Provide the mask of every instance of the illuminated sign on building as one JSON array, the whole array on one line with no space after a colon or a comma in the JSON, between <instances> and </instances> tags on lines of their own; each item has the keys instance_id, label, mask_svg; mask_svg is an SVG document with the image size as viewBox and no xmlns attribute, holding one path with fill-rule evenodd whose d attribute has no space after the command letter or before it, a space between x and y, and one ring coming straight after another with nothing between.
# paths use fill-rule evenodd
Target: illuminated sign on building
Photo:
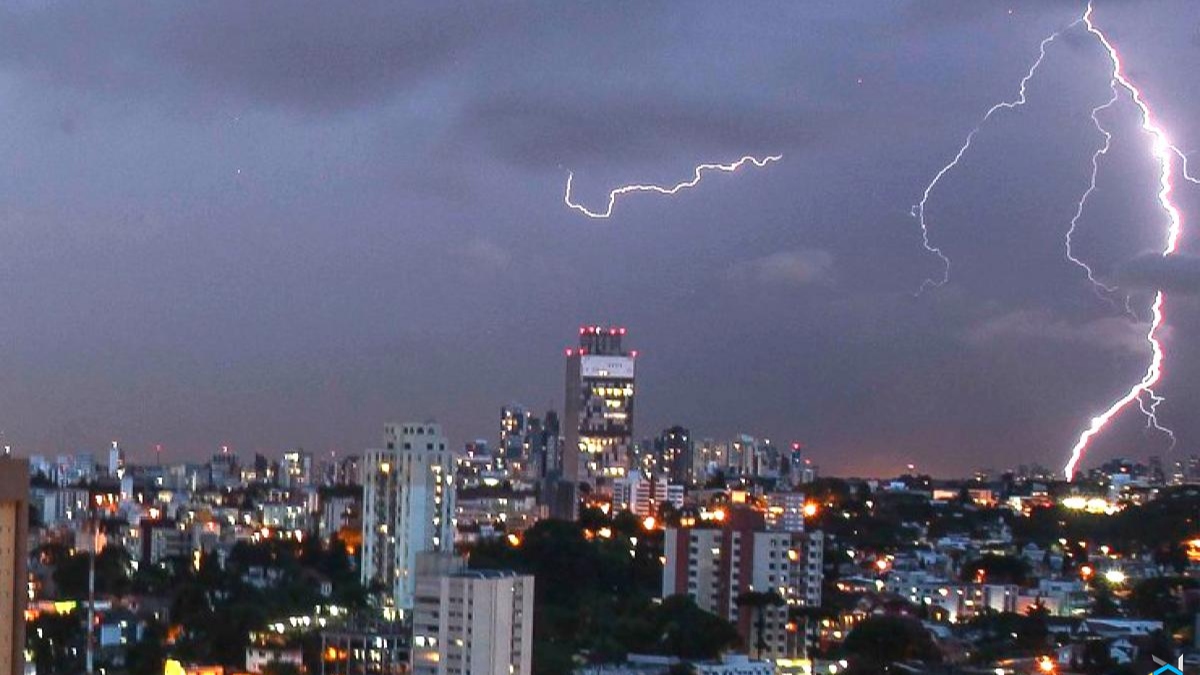
<instances>
[{"instance_id":1,"label":"illuminated sign on building","mask_svg":"<svg viewBox=\"0 0 1200 675\"><path fill-rule=\"evenodd\" d=\"M581 360L581 373L582 377L605 378L627 378L632 379L634 375L634 358L629 356L582 355Z\"/></svg>"}]
</instances>

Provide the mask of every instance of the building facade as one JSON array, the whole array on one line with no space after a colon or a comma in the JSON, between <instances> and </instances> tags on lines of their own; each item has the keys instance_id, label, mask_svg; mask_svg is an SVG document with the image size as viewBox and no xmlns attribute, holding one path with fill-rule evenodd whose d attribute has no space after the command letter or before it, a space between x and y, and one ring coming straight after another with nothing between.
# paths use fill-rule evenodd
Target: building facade
<instances>
[{"instance_id":1,"label":"building facade","mask_svg":"<svg viewBox=\"0 0 1200 675\"><path fill-rule=\"evenodd\" d=\"M26 576L28 512L29 498L29 466L26 460L2 456L0 460L0 675L24 675L24 636L25 620L24 611L28 592Z\"/></svg>"},{"instance_id":2,"label":"building facade","mask_svg":"<svg viewBox=\"0 0 1200 675\"><path fill-rule=\"evenodd\" d=\"M660 475L665 475L671 483L679 485L690 485L695 479L695 475L693 463L693 446L689 430L681 426L677 425L664 430L655 441L654 449Z\"/></svg>"},{"instance_id":3,"label":"building facade","mask_svg":"<svg viewBox=\"0 0 1200 675\"><path fill-rule=\"evenodd\" d=\"M313 454L298 449L285 452L281 461L277 476L279 485L284 488L294 489L308 486L312 484L313 470Z\"/></svg>"},{"instance_id":4,"label":"building facade","mask_svg":"<svg viewBox=\"0 0 1200 675\"><path fill-rule=\"evenodd\" d=\"M460 559L449 556L425 555L420 560L413 621L412 670L415 675L530 675L532 668L532 641L534 577L506 571L484 570L465 570Z\"/></svg>"},{"instance_id":5,"label":"building facade","mask_svg":"<svg viewBox=\"0 0 1200 675\"><path fill-rule=\"evenodd\" d=\"M511 475L522 475L526 471L530 456L530 449L529 437L534 419L533 415L522 405L512 404L501 408L500 423L499 455Z\"/></svg>"},{"instance_id":6,"label":"building facade","mask_svg":"<svg viewBox=\"0 0 1200 675\"><path fill-rule=\"evenodd\" d=\"M627 329L618 327L584 326L580 328L579 347L566 350L566 368L563 430L564 444L560 476L570 496L559 495L555 505L556 515L574 517L577 508L575 488L582 483L592 488L608 488L612 479L624 476L629 467L629 454L632 448L635 392L635 351L626 351L622 343ZM572 513L562 513L563 507L568 505Z\"/></svg>"},{"instance_id":7,"label":"building facade","mask_svg":"<svg viewBox=\"0 0 1200 675\"><path fill-rule=\"evenodd\" d=\"M399 618L406 618L413 605L416 557L421 552L452 552L455 533L455 515L454 456L439 424L427 423L388 424L385 428L385 448L367 451L364 458L363 549L361 576L364 586L380 585L390 591L389 599Z\"/></svg>"},{"instance_id":8,"label":"building facade","mask_svg":"<svg viewBox=\"0 0 1200 675\"><path fill-rule=\"evenodd\" d=\"M820 606L824 540L821 532L791 532L767 529L763 513L746 508L730 509L720 525L666 529L662 596L681 594L689 595L700 608L726 619L735 625L752 655L766 660L804 657L807 640L795 623L788 620L789 608Z\"/></svg>"},{"instance_id":9,"label":"building facade","mask_svg":"<svg viewBox=\"0 0 1200 675\"><path fill-rule=\"evenodd\" d=\"M663 506L668 504L675 509L683 508L685 493L684 486L668 481L665 477L645 478L640 471L633 469L628 475L614 480L612 502L613 508L617 510L628 510L640 517L655 516L659 515Z\"/></svg>"},{"instance_id":10,"label":"building facade","mask_svg":"<svg viewBox=\"0 0 1200 675\"><path fill-rule=\"evenodd\" d=\"M320 675L404 675L409 672L409 636L407 631L400 623L380 621L372 618L358 617L343 625L321 631L321 660Z\"/></svg>"}]
</instances>

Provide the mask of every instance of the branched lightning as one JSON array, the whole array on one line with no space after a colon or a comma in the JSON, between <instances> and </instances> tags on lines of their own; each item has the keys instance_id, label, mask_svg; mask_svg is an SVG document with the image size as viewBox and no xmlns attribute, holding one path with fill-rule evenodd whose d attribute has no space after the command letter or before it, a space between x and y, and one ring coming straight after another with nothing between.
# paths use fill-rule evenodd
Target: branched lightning
<instances>
[{"instance_id":1,"label":"branched lightning","mask_svg":"<svg viewBox=\"0 0 1200 675\"><path fill-rule=\"evenodd\" d=\"M1153 393L1152 387L1161 377L1164 353L1156 332L1162 324L1164 316L1163 311L1165 295L1159 290L1152 306L1152 316L1150 328L1145 337L1151 346L1152 354L1151 362L1141 380L1105 411L1092 419L1088 428L1082 432L1071 452L1071 457L1063 471L1069 481L1073 478L1075 469L1090 441L1099 434L1113 417L1132 402L1136 401L1154 428L1164 429L1158 423L1155 414L1157 405L1162 399ZM1142 400L1142 394L1148 395L1153 400L1147 405Z\"/></svg>"},{"instance_id":2,"label":"branched lightning","mask_svg":"<svg viewBox=\"0 0 1200 675\"><path fill-rule=\"evenodd\" d=\"M1174 158L1181 158L1184 178L1196 182L1188 173L1186 158L1180 150L1171 144L1164 129L1158 125L1140 91L1125 74L1119 54L1107 37L1092 21L1093 9L1090 2L1082 18L1089 33L1094 36L1105 51L1111 63L1111 82L1127 92L1140 114L1142 130L1152 138L1151 151L1159 166L1159 188L1156 199L1168 219L1167 236L1161 255L1165 257L1176 252L1182 228L1182 215L1171 199ZM1174 434L1160 424L1157 417L1157 408L1163 399L1155 393L1153 386L1160 380L1163 371L1164 349L1159 336L1159 332L1165 320L1165 293L1160 289L1155 294L1150 325L1146 338L1151 350L1151 361L1141 379L1103 412L1092 419L1090 425L1081 433L1071 451L1071 456L1064 469L1067 480L1071 479L1091 440L1104 429L1113 418L1132 402L1137 401L1142 412L1146 414L1150 426L1168 434L1174 444Z\"/></svg>"},{"instance_id":3,"label":"branched lightning","mask_svg":"<svg viewBox=\"0 0 1200 675\"><path fill-rule=\"evenodd\" d=\"M943 264L943 273L940 281L929 278L925 279L918 290L918 294L931 287L941 286L949 282L950 260L941 249L931 243L928 225L925 214L927 204L934 189L945 175L955 168L971 146L976 136L987 121L1000 110L1011 110L1025 105L1027 101L1027 85L1034 76L1045 58L1048 45L1060 36L1061 31L1056 31L1041 41L1037 58L1020 81L1018 95L1012 101L1002 101L989 108L976 125L968 134L952 160L938 171L923 191L921 199L911 210L911 215L917 219L921 232L923 246L925 250L937 256ZM1079 20L1070 25L1077 25Z\"/></svg>"},{"instance_id":4,"label":"branched lightning","mask_svg":"<svg viewBox=\"0 0 1200 675\"><path fill-rule=\"evenodd\" d=\"M1152 429L1166 435L1170 441L1170 449L1174 448L1177 442L1177 437L1172 429L1162 426L1157 417L1157 409L1158 405L1165 401L1165 397L1158 395L1151 390L1147 390L1144 398L1140 397L1138 398L1139 409L1146 418L1146 425L1148 429ZM1145 399L1150 399L1148 403Z\"/></svg>"},{"instance_id":5,"label":"branched lightning","mask_svg":"<svg viewBox=\"0 0 1200 675\"><path fill-rule=\"evenodd\" d=\"M1073 254L1072 243L1074 234L1089 198L1096 189L1100 158L1107 154L1111 146L1112 135L1103 125L1098 116L1103 111L1114 105L1119 97L1115 79L1110 82L1111 97L1108 101L1092 109L1090 116L1095 127L1103 137L1103 143L1092 155L1089 185L1078 201L1077 207L1065 236L1065 252L1067 259L1083 269L1098 295L1111 303L1113 299L1105 294L1115 292L1116 287L1107 285L1097 279L1092 268L1085 262ZM1131 311L1127 305L1126 310Z\"/></svg>"},{"instance_id":6,"label":"branched lightning","mask_svg":"<svg viewBox=\"0 0 1200 675\"><path fill-rule=\"evenodd\" d=\"M763 168L769 163L779 161L783 155L773 155L759 159L749 155L729 164L711 163L701 164L695 168L693 178L670 187L636 184L619 187L609 192L607 205L604 211L592 211L581 204L573 202L571 197L573 173L568 173L564 198L565 204L591 218L607 219L611 216L618 196L638 192L651 192L667 195L673 195L683 190L694 187L701 181L703 173L709 171L734 172L749 162L757 168Z\"/></svg>"},{"instance_id":7,"label":"branched lightning","mask_svg":"<svg viewBox=\"0 0 1200 675\"><path fill-rule=\"evenodd\" d=\"M1182 228L1182 215L1172 200L1172 179L1175 172L1174 159L1179 158L1181 175L1188 181L1200 184L1200 178L1190 175L1187 154L1171 144L1165 131L1156 121L1141 92L1125 73L1119 53L1105 34L1093 21L1093 8L1090 1L1083 15L1064 30L1083 25L1104 49L1111 65L1110 82L1111 98L1091 109L1091 120L1104 141L1092 154L1089 184L1078 202L1065 236L1066 259L1082 269L1098 295L1112 303L1111 294L1119 289L1101 281L1090 266L1073 252L1073 239L1089 199L1096 190L1100 161L1110 150L1112 135L1100 120L1100 114L1115 105L1124 91L1139 111L1142 130L1151 138L1151 153L1159 165L1157 201L1169 221L1161 256L1168 256L1176 252ZM1103 430L1114 417L1135 401L1147 420L1147 426L1168 436L1174 446L1175 434L1159 422L1157 411L1164 398L1155 392L1154 387L1162 377L1165 355L1160 333L1165 321L1166 295L1160 288L1154 296L1146 339L1151 355L1150 362L1140 380L1101 413L1093 418L1071 449L1071 456L1064 469L1067 479L1071 479L1090 442ZM1038 56L1021 80L1016 98L992 105L968 134L951 161L942 167L924 189L920 200L911 210L920 227L923 247L943 262L943 273L940 280L929 278L922 282L918 294L931 287L944 285L949 280L950 260L940 248L931 243L926 208L931 195L944 176L956 167L970 148L977 134L996 112L1021 107L1027 102L1027 86L1045 59L1048 46L1064 32L1058 31L1041 40ZM1127 295L1125 301L1126 312L1137 319Z\"/></svg>"},{"instance_id":8,"label":"branched lightning","mask_svg":"<svg viewBox=\"0 0 1200 675\"><path fill-rule=\"evenodd\" d=\"M1182 152L1177 146L1171 146L1171 150L1181 159L1181 173L1184 178L1190 182L1200 184L1200 177L1195 177L1191 175L1188 166L1188 158L1186 154Z\"/></svg>"}]
</instances>

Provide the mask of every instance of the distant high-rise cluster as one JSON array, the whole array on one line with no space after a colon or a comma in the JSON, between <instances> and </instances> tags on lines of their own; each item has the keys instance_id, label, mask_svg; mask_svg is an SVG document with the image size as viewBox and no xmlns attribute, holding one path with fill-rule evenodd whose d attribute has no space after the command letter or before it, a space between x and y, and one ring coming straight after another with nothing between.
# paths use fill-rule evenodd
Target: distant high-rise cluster
<instances>
[{"instance_id":1,"label":"distant high-rise cluster","mask_svg":"<svg viewBox=\"0 0 1200 675\"><path fill-rule=\"evenodd\" d=\"M23 523L40 523L48 541L82 551L122 548L133 569L238 570L241 583L264 592L285 587L290 570L265 562L281 550L302 551L308 582L323 597L310 616L275 619L251 635L244 662L248 671L263 672L273 661L312 668L311 659L291 641L305 624L319 627L322 673L530 675L533 663L534 577L509 570L470 569L459 555L481 545L520 548L533 538L564 531L557 526L530 533L542 518L574 520L584 540L617 539L618 526L638 528L620 536L636 559L651 541L650 560L664 560L663 594L689 594L701 608L733 621L747 644L764 645L754 656L787 660L805 654L809 630L796 631L789 613L821 602L822 534L805 529L812 506L797 488L816 479L816 468L796 444L781 447L762 437L742 433L726 440L696 439L688 426L674 424L641 438L635 437L636 352L627 348L622 327L587 325L580 329L578 346L567 349L563 411L534 409L517 401L498 406L488 437L452 444L441 425L431 421L385 424L381 445L360 454L316 453L294 446L271 459L265 452L241 453L223 444L201 461L176 461L156 445L152 463L133 463L116 441L105 453L81 452L48 459L39 455L15 471L21 486L0 477L0 613L21 617L22 593L42 594L56 582L44 569L25 574L5 560L25 561ZM100 612L94 637L99 654L139 639L137 622L122 625L122 612ZM349 612L337 603L348 578L357 577L370 602ZM747 597L777 591L783 604L758 607ZM270 554L246 565L246 545ZM21 643L21 635L0 634L0 648ZM59 612L59 605L43 600L31 612ZM34 485L29 499L20 491L28 477ZM342 561L337 581L316 566L336 571Z\"/></svg>"},{"instance_id":2,"label":"distant high-rise cluster","mask_svg":"<svg viewBox=\"0 0 1200 675\"><path fill-rule=\"evenodd\" d=\"M501 408L500 442L499 458L510 477L523 485L533 486L559 470L561 461L560 450L560 431L558 415L553 409L540 418L521 405L513 404Z\"/></svg>"}]
</instances>

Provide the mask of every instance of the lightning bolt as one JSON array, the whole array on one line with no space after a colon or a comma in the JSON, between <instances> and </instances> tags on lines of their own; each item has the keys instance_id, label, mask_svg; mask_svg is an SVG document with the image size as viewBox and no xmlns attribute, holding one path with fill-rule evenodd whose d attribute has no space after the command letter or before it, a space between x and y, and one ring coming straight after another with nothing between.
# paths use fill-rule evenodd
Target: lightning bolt
<instances>
[{"instance_id":1,"label":"lightning bolt","mask_svg":"<svg viewBox=\"0 0 1200 675\"><path fill-rule=\"evenodd\" d=\"M695 187L701 180L704 173L709 171L734 172L748 163L758 168L764 168L767 164L781 160L783 155L772 155L760 159L750 156L745 156L734 162L726 164L714 163L701 164L694 168L693 179L668 187L653 185L633 184L614 189L609 192L607 205L604 211L592 211L583 205L572 201L571 197L573 177L573 173L568 173L564 197L564 203L570 208L578 211L591 218L606 219L611 216L618 197L627 194L639 192L651 192L666 195L674 195L683 190Z\"/></svg>"},{"instance_id":2,"label":"lightning bolt","mask_svg":"<svg viewBox=\"0 0 1200 675\"><path fill-rule=\"evenodd\" d=\"M976 125L968 134L951 161L942 167L924 189L920 201L911 208L911 215L917 219L921 232L923 246L926 251L938 257L944 266L941 281L930 278L925 279L917 291L918 295L931 287L939 287L949 282L950 268L950 260L940 248L932 244L926 214L927 204L934 190L945 175L956 167L970 148L976 136L993 115L1002 110L1011 110L1025 105L1027 101L1027 86L1046 57L1047 47L1061 35L1061 31L1056 31L1041 41L1038 56L1020 81L1017 97L1010 101L1000 101L987 110ZM1069 25L1072 27L1080 23L1081 19Z\"/></svg>"},{"instance_id":3,"label":"lightning bolt","mask_svg":"<svg viewBox=\"0 0 1200 675\"><path fill-rule=\"evenodd\" d=\"M1171 150L1181 159L1181 173L1186 180L1193 183L1200 184L1200 177L1195 177L1191 175L1188 166L1188 158L1186 154L1182 152L1177 146L1171 146Z\"/></svg>"},{"instance_id":4,"label":"lightning bolt","mask_svg":"<svg viewBox=\"0 0 1200 675\"><path fill-rule=\"evenodd\" d=\"M1091 120L1104 141L1092 154L1089 184L1078 202L1065 236L1065 258L1083 270L1097 294L1111 303L1109 295L1118 289L1100 281L1091 267L1073 252L1073 239L1089 199L1096 189L1100 161L1110 150L1112 135L1100 120L1100 114L1118 103L1121 91L1125 91L1139 111L1142 129L1151 139L1151 153L1159 165L1157 201L1169 221L1162 256L1166 257L1176 252L1182 228L1182 215L1172 200L1174 161L1178 157L1184 179L1200 185L1200 177L1193 177L1189 171L1187 155L1170 142L1166 132L1156 121L1141 92L1125 73L1119 53L1103 31L1093 21L1093 8L1090 1L1083 15L1064 30L1083 25L1104 49L1111 65L1110 88L1111 98L1091 110ZM1100 414L1092 418L1090 425L1079 435L1064 470L1067 480L1072 479L1076 468L1092 439L1102 432L1113 418L1134 402L1146 417L1148 427L1165 434L1175 443L1175 433L1160 424L1157 414L1158 406L1165 400L1152 389L1161 379L1165 357L1160 332L1165 321L1166 295L1161 289L1155 293L1146 339L1152 357L1141 379ZM984 125L998 112L1018 108L1028 103L1027 88L1046 57L1048 46L1064 32L1058 31L1041 40L1037 57L1022 78L1015 98L997 103L987 110L967 136L952 159L937 172L926 186L919 202L910 210L920 226L923 249L941 259L943 270L942 279L926 278L916 293L946 284L950 274L950 260L940 248L932 243L926 212L929 199L943 178L959 165ZM1137 318L1127 295L1125 302L1126 312Z\"/></svg>"},{"instance_id":5,"label":"lightning bolt","mask_svg":"<svg viewBox=\"0 0 1200 675\"><path fill-rule=\"evenodd\" d=\"M1112 135L1103 125L1098 116L1103 111L1113 106L1119 99L1116 81L1112 80L1110 84L1111 96L1108 101L1092 109L1090 116L1095 127L1103 137L1103 144L1092 154L1090 180L1087 188L1081 196L1065 236L1065 254L1068 260L1083 269L1097 294L1103 299L1112 303L1112 298L1107 295L1117 291L1116 287L1107 285L1099 281L1090 266L1075 255L1072 248L1073 238L1089 198L1096 189L1100 158L1108 153L1111 146ZM1126 311L1136 317L1127 303Z\"/></svg>"},{"instance_id":6,"label":"lightning bolt","mask_svg":"<svg viewBox=\"0 0 1200 675\"><path fill-rule=\"evenodd\" d=\"M1184 178L1190 181L1198 182L1188 174L1186 156L1170 142L1165 130L1155 121L1150 108L1139 89L1125 74L1119 53L1102 30L1092 20L1093 8L1090 1L1082 19L1088 31L1105 50L1112 67L1110 84L1114 90L1118 87L1126 91L1139 112L1143 131L1152 138L1151 153L1159 165L1157 201L1168 218L1167 236L1161 254L1164 258L1176 252L1182 228L1182 215L1172 200L1174 159L1180 157ZM1154 392L1153 387L1160 380L1163 371L1164 349L1158 334L1165 320L1166 294L1160 289L1155 293L1150 324L1146 337L1151 351L1151 360L1142 378L1098 416L1092 418L1090 425L1080 435L1071 450L1071 456L1064 469L1066 479L1071 480L1079 463L1092 439L1102 431L1114 417L1135 400L1152 427L1168 433L1174 443L1174 434L1160 425L1157 418L1157 408L1163 399Z\"/></svg>"}]
</instances>

